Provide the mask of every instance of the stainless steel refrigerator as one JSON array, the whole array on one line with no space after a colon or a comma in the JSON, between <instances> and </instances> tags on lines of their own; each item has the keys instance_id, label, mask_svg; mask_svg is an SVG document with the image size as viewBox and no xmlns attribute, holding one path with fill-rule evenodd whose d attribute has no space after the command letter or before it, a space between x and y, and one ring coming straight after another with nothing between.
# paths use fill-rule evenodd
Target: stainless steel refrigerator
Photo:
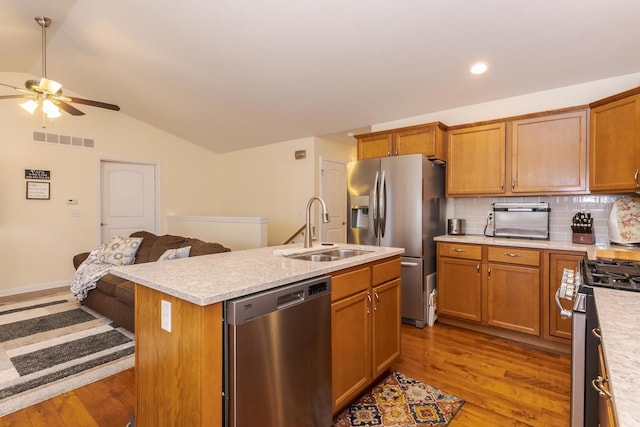
<instances>
[{"instance_id":1,"label":"stainless steel refrigerator","mask_svg":"<svg viewBox=\"0 0 640 427\"><path fill-rule=\"evenodd\" d=\"M422 328L427 324L429 296L436 284L436 247L432 237L445 233L445 197L444 193L445 173L444 166L430 161L422 155L406 155L353 162L348 164L348 209L347 243L405 248L405 252L401 258L402 268L402 321Z\"/></svg>"}]
</instances>

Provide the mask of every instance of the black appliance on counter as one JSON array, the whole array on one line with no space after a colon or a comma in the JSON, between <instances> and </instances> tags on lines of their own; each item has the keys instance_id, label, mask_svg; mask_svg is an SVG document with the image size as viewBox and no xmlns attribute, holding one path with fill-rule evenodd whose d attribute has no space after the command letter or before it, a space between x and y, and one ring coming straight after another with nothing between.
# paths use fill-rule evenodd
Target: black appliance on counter
<instances>
[{"instance_id":1,"label":"black appliance on counter","mask_svg":"<svg viewBox=\"0 0 640 427\"><path fill-rule=\"evenodd\" d=\"M556 293L555 298L562 317L572 318L572 358L571 391L571 427L598 427L599 423L599 394L592 382L599 374L598 347L600 340L597 312L593 292L594 287L604 287L624 291L640 291L640 262L599 259L590 261L586 256L575 272L567 269L564 270L561 286ZM561 297L573 301L573 310L565 310L560 304Z\"/></svg>"}]
</instances>

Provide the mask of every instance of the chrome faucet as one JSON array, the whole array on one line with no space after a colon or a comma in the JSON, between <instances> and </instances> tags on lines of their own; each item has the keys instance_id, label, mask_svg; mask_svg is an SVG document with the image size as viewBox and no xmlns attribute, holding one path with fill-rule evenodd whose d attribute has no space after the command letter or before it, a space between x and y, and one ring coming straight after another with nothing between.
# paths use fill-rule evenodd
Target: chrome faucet
<instances>
[{"instance_id":1,"label":"chrome faucet","mask_svg":"<svg viewBox=\"0 0 640 427\"><path fill-rule=\"evenodd\" d=\"M312 247L311 224L310 225L311 208L314 201L316 200L320 202L322 206L323 211L322 215L322 219L323 223L330 223L329 213L327 211L326 205L323 199L319 197L315 196L308 201L306 212L305 235L304 248L308 248Z\"/></svg>"}]
</instances>

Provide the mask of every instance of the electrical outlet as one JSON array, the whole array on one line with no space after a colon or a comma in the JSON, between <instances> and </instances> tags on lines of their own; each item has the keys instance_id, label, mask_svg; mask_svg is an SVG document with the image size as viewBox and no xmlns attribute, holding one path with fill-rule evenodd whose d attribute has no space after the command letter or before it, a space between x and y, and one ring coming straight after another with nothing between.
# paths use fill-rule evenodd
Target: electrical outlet
<instances>
[{"instance_id":1,"label":"electrical outlet","mask_svg":"<svg viewBox=\"0 0 640 427\"><path fill-rule=\"evenodd\" d=\"M493 225L494 218L493 214L494 215L493 211L488 211L487 218L487 225L490 227L494 226Z\"/></svg>"},{"instance_id":2,"label":"electrical outlet","mask_svg":"<svg viewBox=\"0 0 640 427\"><path fill-rule=\"evenodd\" d=\"M171 332L171 303L167 301L161 299L161 328L167 331L167 332Z\"/></svg>"}]
</instances>

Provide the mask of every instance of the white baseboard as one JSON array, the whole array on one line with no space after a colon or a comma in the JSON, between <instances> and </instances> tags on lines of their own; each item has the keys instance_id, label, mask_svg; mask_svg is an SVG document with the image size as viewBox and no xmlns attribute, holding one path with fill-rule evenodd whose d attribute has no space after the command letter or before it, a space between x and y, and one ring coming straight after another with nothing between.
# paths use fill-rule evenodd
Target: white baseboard
<instances>
[{"instance_id":1,"label":"white baseboard","mask_svg":"<svg viewBox=\"0 0 640 427\"><path fill-rule=\"evenodd\" d=\"M35 285L24 287L8 289L0 289L0 297L10 296L33 292L65 287L70 287L71 280L67 280L65 281L53 282L51 283Z\"/></svg>"}]
</instances>

